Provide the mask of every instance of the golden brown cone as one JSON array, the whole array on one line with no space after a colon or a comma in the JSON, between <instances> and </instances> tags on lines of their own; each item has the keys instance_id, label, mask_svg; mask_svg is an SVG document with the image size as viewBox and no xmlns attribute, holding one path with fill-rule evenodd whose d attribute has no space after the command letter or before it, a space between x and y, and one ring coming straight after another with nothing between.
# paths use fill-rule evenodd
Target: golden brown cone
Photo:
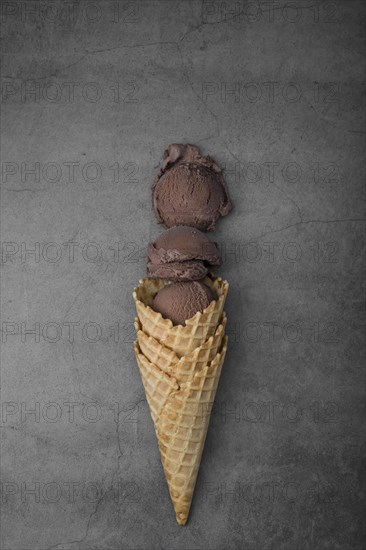
<instances>
[{"instance_id":1,"label":"golden brown cone","mask_svg":"<svg viewBox=\"0 0 366 550\"><path fill-rule=\"evenodd\" d=\"M201 362L197 362L197 368L191 369L191 376L179 384L174 377L170 376L148 360L141 352L138 342L135 342L135 352L156 432L164 471L175 511L177 522L183 526L187 521L207 432L212 406L215 396L227 347L227 336L222 339L221 351L216 355L209 365L203 366Z\"/></svg>"}]
</instances>

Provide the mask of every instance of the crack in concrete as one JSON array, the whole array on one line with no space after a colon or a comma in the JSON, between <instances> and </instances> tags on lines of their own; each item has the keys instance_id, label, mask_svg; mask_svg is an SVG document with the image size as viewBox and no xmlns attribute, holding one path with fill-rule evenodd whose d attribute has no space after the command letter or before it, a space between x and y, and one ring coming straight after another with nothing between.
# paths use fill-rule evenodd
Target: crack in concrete
<instances>
[{"instance_id":1,"label":"crack in concrete","mask_svg":"<svg viewBox=\"0 0 366 550\"><path fill-rule=\"evenodd\" d=\"M119 453L117 456L117 463L115 471L111 475L111 480L108 487L98 500L93 511L89 515L86 526L84 537L70 541L63 541L49 547L47 550L60 550L65 545L69 546L82 543L86 541L90 533L90 531L93 525L92 522L93 517L96 516L103 501L109 492L113 491L113 485L120 472L120 460L124 455L119 429L120 425L120 415L127 411L123 409L116 414L115 421L116 425L117 445ZM137 406L141 403L146 401L145 397L140 399L134 404ZM88 549L99 549L95 546L88 543Z\"/></svg>"},{"instance_id":2,"label":"crack in concrete","mask_svg":"<svg viewBox=\"0 0 366 550\"><path fill-rule=\"evenodd\" d=\"M75 539L75 540L56 543L56 544L51 546L46 550L53 550L62 548L62 546L66 545L68 546L79 543L83 543L85 541L89 534L90 525L92 520L93 516L97 513L101 503L110 489L107 490L101 497L97 502L95 507L93 511L89 516L85 534L81 539ZM93 549L98 550L98 547L92 545L88 545L88 550Z\"/></svg>"},{"instance_id":3,"label":"crack in concrete","mask_svg":"<svg viewBox=\"0 0 366 550\"><path fill-rule=\"evenodd\" d=\"M193 27L181 36L180 42L184 40L188 35L200 29L205 26L209 26L226 23L231 21L236 22L235 19L244 16L249 16L244 11L240 11L236 13L229 17L227 17L223 20L208 22L210 21L202 21L193 26ZM274 5L270 8L266 9L261 7L259 12L261 15L264 14L277 11L282 10L287 6L284 5ZM296 10L313 10L313 6L296 6ZM201 5L201 18L202 14L205 0L202 0ZM266 22L271 22L270 20ZM249 20L249 24L251 23Z\"/></svg>"},{"instance_id":4,"label":"crack in concrete","mask_svg":"<svg viewBox=\"0 0 366 550\"><path fill-rule=\"evenodd\" d=\"M299 217L300 222L303 222L303 219L301 211L299 205L278 185L273 182L272 185L282 193L284 197L294 205L297 210Z\"/></svg>"}]
</instances>

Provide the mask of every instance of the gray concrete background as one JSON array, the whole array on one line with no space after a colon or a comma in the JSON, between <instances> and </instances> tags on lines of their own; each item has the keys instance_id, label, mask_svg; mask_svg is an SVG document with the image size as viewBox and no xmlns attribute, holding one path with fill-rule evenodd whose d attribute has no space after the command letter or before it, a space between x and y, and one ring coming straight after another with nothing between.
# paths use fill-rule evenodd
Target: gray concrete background
<instances>
[{"instance_id":1,"label":"gray concrete background","mask_svg":"<svg viewBox=\"0 0 366 550\"><path fill-rule=\"evenodd\" d=\"M363 547L363 370L363 203L363 2L357 0L270 2L230 2L171 1L105 2L3 2L2 137L3 256L2 459L2 549L7 550L60 549L179 550L359 550ZM219 387L188 526L177 527L160 464L155 438L132 348L134 308L130 293L145 270L145 246L159 231L150 204L150 186L165 147L172 142L193 142L224 167L235 210L220 222L214 236L221 245L224 261L220 272L231 284L227 305L230 346Z\"/></svg>"}]
</instances>

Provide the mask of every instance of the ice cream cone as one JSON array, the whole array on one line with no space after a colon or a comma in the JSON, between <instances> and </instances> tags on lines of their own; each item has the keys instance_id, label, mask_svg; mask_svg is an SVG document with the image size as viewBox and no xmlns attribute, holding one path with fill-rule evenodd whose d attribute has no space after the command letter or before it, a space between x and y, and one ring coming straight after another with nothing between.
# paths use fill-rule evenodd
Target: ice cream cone
<instances>
[{"instance_id":1,"label":"ice cream cone","mask_svg":"<svg viewBox=\"0 0 366 550\"><path fill-rule=\"evenodd\" d=\"M205 365L199 360L190 368L189 375L185 373L180 383L175 376L168 374L149 361L141 352L138 341L135 342L135 352L157 436L164 471L176 515L177 522L182 526L186 523L188 516L208 427L212 407L227 347L227 336L222 339L220 350L215 356L210 363ZM176 373L181 376L179 367ZM175 364L179 365L182 361L178 360Z\"/></svg>"},{"instance_id":2,"label":"ice cream cone","mask_svg":"<svg viewBox=\"0 0 366 550\"><path fill-rule=\"evenodd\" d=\"M174 325L170 319L163 318L161 314L155 311L150 307L154 297L161 288L170 282L166 280L160 279L147 278L141 279L138 287L134 289L133 295L135 302L138 317L144 332L175 352L179 356L186 355L203 344L208 338L214 334L222 316L224 304L228 290L228 283L220 278L213 279L208 276L202 281L215 290L218 296L217 300L211 302L207 308L202 312L198 312L192 317L186 320L185 325Z\"/></svg>"},{"instance_id":3,"label":"ice cream cone","mask_svg":"<svg viewBox=\"0 0 366 550\"><path fill-rule=\"evenodd\" d=\"M158 222L169 228L148 245L147 277L141 279L133 294L137 315L134 324L137 336L134 349L156 434L163 467L178 524L185 525L188 518L213 404L229 340L225 334L227 319L223 309L230 284L220 277L214 278L209 270L213 266L220 266L222 261L217 245L203 232L213 230L218 219L228 214L232 206L221 169L210 156L202 156L198 147L191 144L172 143L165 151L163 163L152 185L153 205Z\"/></svg>"}]
</instances>

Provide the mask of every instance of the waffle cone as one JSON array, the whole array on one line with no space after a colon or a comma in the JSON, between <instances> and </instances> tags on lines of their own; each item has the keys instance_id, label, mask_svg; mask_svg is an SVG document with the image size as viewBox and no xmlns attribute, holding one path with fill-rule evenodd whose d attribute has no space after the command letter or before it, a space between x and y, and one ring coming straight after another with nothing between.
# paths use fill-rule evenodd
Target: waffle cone
<instances>
[{"instance_id":1,"label":"waffle cone","mask_svg":"<svg viewBox=\"0 0 366 550\"><path fill-rule=\"evenodd\" d=\"M153 364L142 354L137 340L134 345L134 349L141 376L145 391L146 398L149 406L151 416L153 420L155 428L156 430L156 423L161 411L169 396L172 392L179 389L179 386L176 380L168 375Z\"/></svg>"},{"instance_id":2,"label":"waffle cone","mask_svg":"<svg viewBox=\"0 0 366 550\"><path fill-rule=\"evenodd\" d=\"M190 372L190 376L186 376L180 384L175 377L166 373L148 360L141 352L138 341L135 342L135 352L157 436L164 471L176 515L177 522L183 526L187 521L207 432L211 410L220 376L227 347L227 336L222 339L220 350L212 360L210 364L203 365L199 360Z\"/></svg>"},{"instance_id":3,"label":"waffle cone","mask_svg":"<svg viewBox=\"0 0 366 550\"><path fill-rule=\"evenodd\" d=\"M170 376L174 376L178 383L186 382L192 375L193 371L196 371L212 361L218 352L222 341L227 320L224 312L221 324L217 326L215 333L211 336L200 346L187 355L180 357L173 351L162 344L157 340L143 331L140 321L136 318L135 321L135 327L137 335L139 347L144 356L157 367Z\"/></svg>"},{"instance_id":4,"label":"waffle cone","mask_svg":"<svg viewBox=\"0 0 366 550\"><path fill-rule=\"evenodd\" d=\"M175 352L178 356L183 356L197 348L211 336L214 334L222 316L224 304L228 290L228 283L220 278L213 279L206 276L203 282L214 289L218 296L217 301L212 301L206 309L202 312L198 312L191 318L185 321L185 325L174 325L170 319L163 318L161 314L155 311L150 307L157 292L164 286L171 283L163 279L145 278L140 280L138 287L134 289L133 295L136 307L138 317L144 332Z\"/></svg>"}]
</instances>

